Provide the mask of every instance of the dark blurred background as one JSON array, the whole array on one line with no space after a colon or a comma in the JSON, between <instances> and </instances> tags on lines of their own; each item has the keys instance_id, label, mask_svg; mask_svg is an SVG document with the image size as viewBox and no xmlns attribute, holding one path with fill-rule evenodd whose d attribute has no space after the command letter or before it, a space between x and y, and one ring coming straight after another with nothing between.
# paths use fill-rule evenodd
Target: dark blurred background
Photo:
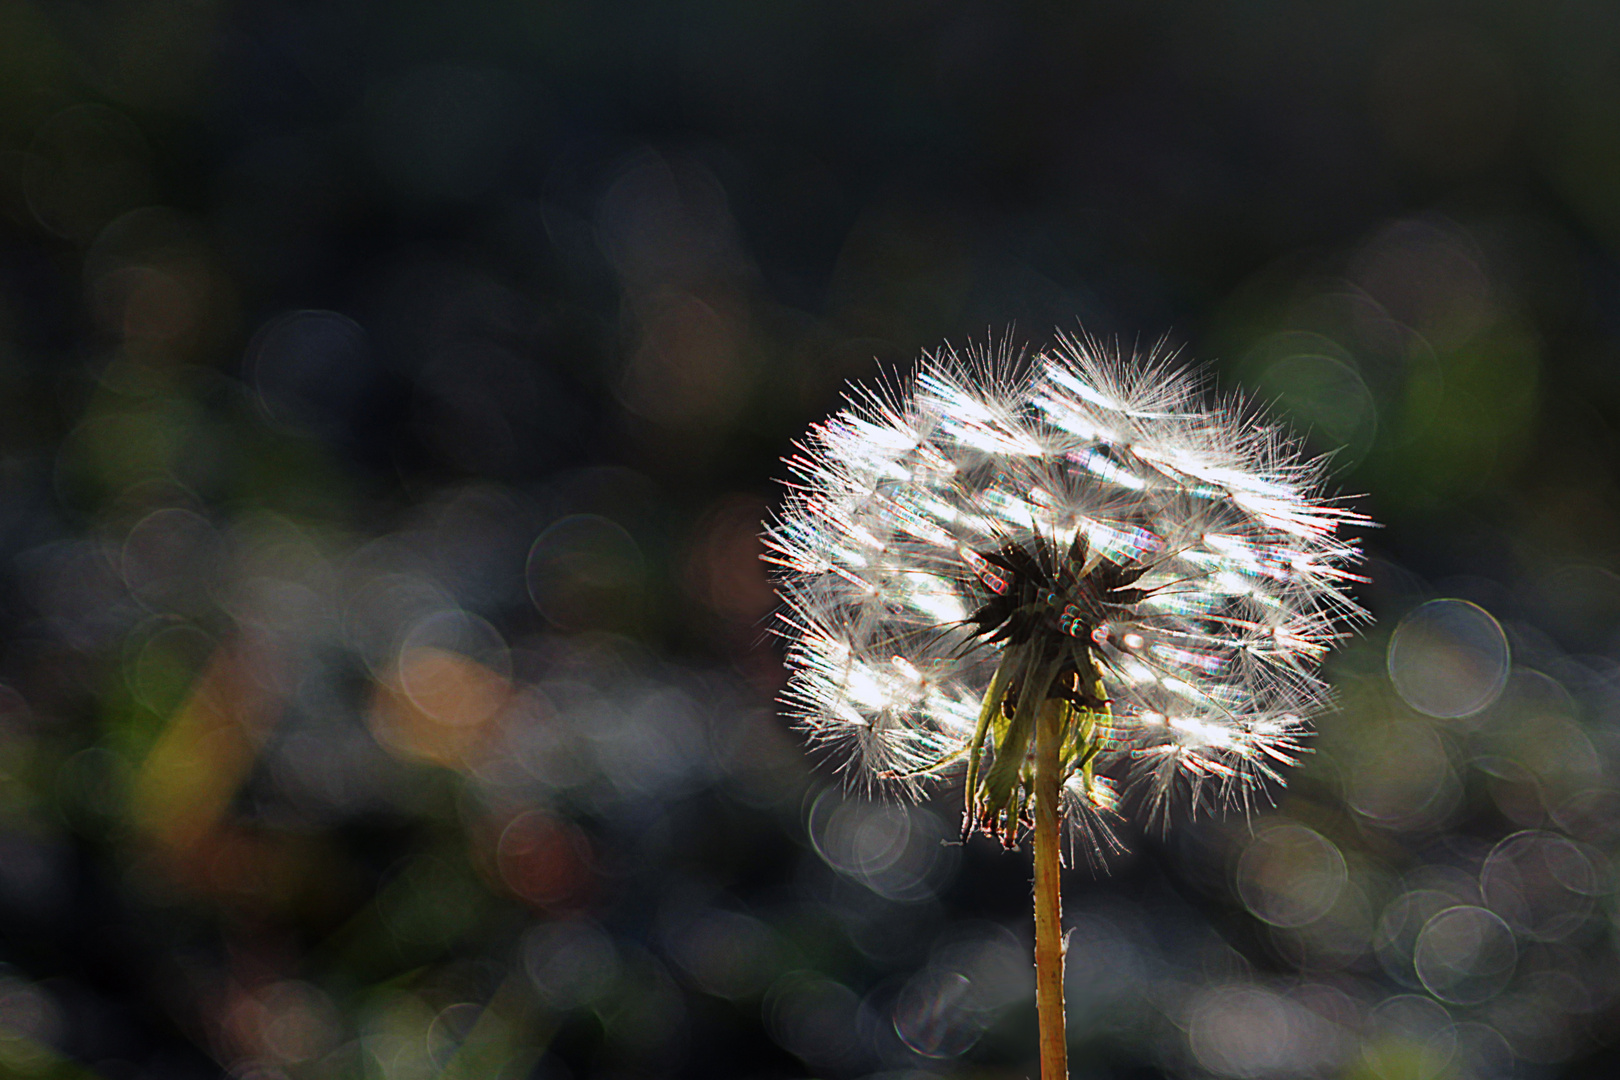
<instances>
[{"instance_id":1,"label":"dark blurred background","mask_svg":"<svg viewBox=\"0 0 1620 1080\"><path fill-rule=\"evenodd\" d=\"M1615 437L1620 414L1620 8L1603 0L1245 3L686 2L230 3L217 0L0 0L0 1070L5 1076L139 1078L1023 1077L1035 1070L1027 859L955 837L956 794L916 809L865 801L813 760L772 704L783 678L757 536L794 437L837 405L845 381L903 369L924 349L1083 330L1125 348L1172 347L1270 406L1333 462L1333 484L1385 527L1367 535L1375 625L1346 641L1330 665L1343 702L1273 812L1138 835L1107 876L1069 874L1071 1058L1075 1077L1447 1078L1613 1076L1620 1025L1614 860L1620 853L1620 594Z\"/></svg>"}]
</instances>

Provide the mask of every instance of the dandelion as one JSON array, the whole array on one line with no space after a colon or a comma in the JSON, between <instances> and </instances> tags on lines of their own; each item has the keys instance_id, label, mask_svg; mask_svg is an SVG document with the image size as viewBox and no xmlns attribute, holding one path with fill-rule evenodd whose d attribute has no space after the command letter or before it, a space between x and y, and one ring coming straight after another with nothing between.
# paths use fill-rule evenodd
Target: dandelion
<instances>
[{"instance_id":1,"label":"dandelion","mask_svg":"<svg viewBox=\"0 0 1620 1080\"><path fill-rule=\"evenodd\" d=\"M1365 518L1318 493L1323 464L1301 459L1296 442L1233 403L1205 408L1196 381L1155 358L1137 363L1106 355L1090 343L1066 338L1028 364L1010 353L930 355L904 385L854 389L844 410L814 428L789 464L797 480L766 539L777 567L792 676L785 696L812 741L841 749L854 776L917 796L930 781L965 778L964 835L981 830L1012 848L1026 831L1034 832L1037 990L1044 1077L1064 1077L1058 882L1062 830L1092 860L1120 846L1109 825L1131 807L1162 828L1175 808L1249 807L1303 751L1309 718L1326 700L1317 668L1343 620L1361 615L1344 590L1358 549L1338 531Z\"/></svg>"}]
</instances>

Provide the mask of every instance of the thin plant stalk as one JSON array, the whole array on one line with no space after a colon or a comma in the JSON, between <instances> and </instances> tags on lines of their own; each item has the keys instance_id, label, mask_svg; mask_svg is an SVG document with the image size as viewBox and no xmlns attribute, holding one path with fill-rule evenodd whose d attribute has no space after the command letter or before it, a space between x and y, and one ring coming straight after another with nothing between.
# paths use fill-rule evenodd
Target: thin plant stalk
<instances>
[{"instance_id":1,"label":"thin plant stalk","mask_svg":"<svg viewBox=\"0 0 1620 1080\"><path fill-rule=\"evenodd\" d=\"M1053 700L1043 703L1037 723L1034 781L1034 900L1036 989L1041 1069L1041 1080L1068 1080L1063 975L1065 945L1061 929L1059 796L1060 792L1060 753L1064 734L1065 702Z\"/></svg>"}]
</instances>

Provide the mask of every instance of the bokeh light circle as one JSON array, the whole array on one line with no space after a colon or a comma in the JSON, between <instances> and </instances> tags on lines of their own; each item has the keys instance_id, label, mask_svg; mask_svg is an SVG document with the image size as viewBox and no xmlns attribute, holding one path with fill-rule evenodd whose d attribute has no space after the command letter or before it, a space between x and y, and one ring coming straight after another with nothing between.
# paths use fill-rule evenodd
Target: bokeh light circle
<instances>
[{"instance_id":1,"label":"bokeh light circle","mask_svg":"<svg viewBox=\"0 0 1620 1080\"><path fill-rule=\"evenodd\" d=\"M257 332L247 348L244 371L264 418L279 426L336 440L343 436L353 411L360 406L375 374L369 339L358 323L334 311L301 310L278 315Z\"/></svg>"},{"instance_id":2,"label":"bokeh light circle","mask_svg":"<svg viewBox=\"0 0 1620 1080\"><path fill-rule=\"evenodd\" d=\"M843 1071L859 1052L857 1019L860 1001L848 986L810 971L794 971L783 975L767 992L763 1006L768 1030L779 1045L812 1066Z\"/></svg>"},{"instance_id":3,"label":"bokeh light circle","mask_svg":"<svg viewBox=\"0 0 1620 1080\"><path fill-rule=\"evenodd\" d=\"M1186 1034L1193 1054L1202 1067L1215 1075L1250 1080L1273 1080L1329 1073L1333 1049L1328 1024L1303 1005L1286 995L1258 985L1238 983L1208 989L1199 994L1191 1008Z\"/></svg>"},{"instance_id":4,"label":"bokeh light circle","mask_svg":"<svg viewBox=\"0 0 1620 1080\"><path fill-rule=\"evenodd\" d=\"M1287 824L1266 829L1255 836L1240 858L1236 873L1237 890L1246 907L1258 918L1276 927L1297 927L1305 925L1326 914L1336 902L1347 881L1346 862L1336 846L1320 834L1301 825Z\"/></svg>"},{"instance_id":5,"label":"bokeh light circle","mask_svg":"<svg viewBox=\"0 0 1620 1080\"><path fill-rule=\"evenodd\" d=\"M1517 957L1513 931L1498 915L1479 907L1461 904L1445 910L1429 919L1417 938L1414 951L1414 968L1424 987L1437 998L1453 1004L1474 1005L1484 1002L1504 989L1513 973Z\"/></svg>"},{"instance_id":6,"label":"bokeh light circle","mask_svg":"<svg viewBox=\"0 0 1620 1080\"><path fill-rule=\"evenodd\" d=\"M397 660L399 687L417 709L438 722L461 726L476 725L490 718L510 697L511 660L501 633L488 621L463 611L440 611L418 621L406 635Z\"/></svg>"},{"instance_id":7,"label":"bokeh light circle","mask_svg":"<svg viewBox=\"0 0 1620 1080\"><path fill-rule=\"evenodd\" d=\"M224 544L213 525L201 515L181 507L166 507L145 515L130 531L121 550L120 568L124 582L135 597L152 610L180 611L206 610L206 590L221 567L225 554Z\"/></svg>"},{"instance_id":8,"label":"bokeh light circle","mask_svg":"<svg viewBox=\"0 0 1620 1080\"><path fill-rule=\"evenodd\" d=\"M1348 805L1368 820L1389 829L1410 829L1445 819L1461 798L1461 787L1443 741L1427 721L1406 718L1390 724L1368 738L1358 752L1359 767L1351 771L1344 784Z\"/></svg>"},{"instance_id":9,"label":"bokeh light circle","mask_svg":"<svg viewBox=\"0 0 1620 1080\"><path fill-rule=\"evenodd\" d=\"M982 1014L973 1007L973 986L970 980L959 972L926 969L909 980L899 995L894 1008L894 1027L901 1040L911 1049L924 1057L945 1058L958 1056L973 1046L985 1029Z\"/></svg>"},{"instance_id":10,"label":"bokeh light circle","mask_svg":"<svg viewBox=\"0 0 1620 1080\"><path fill-rule=\"evenodd\" d=\"M1478 605L1457 598L1429 601L1408 613L1392 635L1387 652L1387 669L1397 692L1410 707L1433 717L1454 718L1472 715L1489 706L1503 691L1511 665L1508 641L1498 621Z\"/></svg>"},{"instance_id":11,"label":"bokeh light circle","mask_svg":"<svg viewBox=\"0 0 1620 1080\"><path fill-rule=\"evenodd\" d=\"M1557 941L1569 936L1585 922L1602 887L1591 856L1573 841L1552 833L1525 830L1501 841L1487 858L1480 874L1481 892L1488 907L1524 936L1541 941Z\"/></svg>"},{"instance_id":12,"label":"bokeh light circle","mask_svg":"<svg viewBox=\"0 0 1620 1080\"><path fill-rule=\"evenodd\" d=\"M612 938L594 922L582 919L538 923L524 934L521 950L524 968L543 1004L560 1011L594 1001L609 992L620 976L622 964Z\"/></svg>"},{"instance_id":13,"label":"bokeh light circle","mask_svg":"<svg viewBox=\"0 0 1620 1080\"><path fill-rule=\"evenodd\" d=\"M1447 1010L1436 1001L1416 995L1399 995L1383 1000L1367 1017L1362 1048L1363 1058L1371 1073L1386 1080L1437 1080L1448 1075L1457 1049L1456 1029Z\"/></svg>"},{"instance_id":14,"label":"bokeh light circle","mask_svg":"<svg viewBox=\"0 0 1620 1080\"><path fill-rule=\"evenodd\" d=\"M496 860L501 880L516 894L532 904L543 907L566 905L579 899L591 884L591 849L583 831L570 823L539 810L531 810L517 816L503 829L496 846Z\"/></svg>"},{"instance_id":15,"label":"bokeh light circle","mask_svg":"<svg viewBox=\"0 0 1620 1080\"><path fill-rule=\"evenodd\" d=\"M782 950L775 932L761 920L740 912L712 908L675 922L666 935L666 947L671 958L694 984L706 993L734 1000L749 998L762 992L780 964Z\"/></svg>"},{"instance_id":16,"label":"bokeh light circle","mask_svg":"<svg viewBox=\"0 0 1620 1080\"><path fill-rule=\"evenodd\" d=\"M846 798L841 791L829 787L811 803L807 825L813 847L830 867L889 900L918 901L933 897L956 868L959 848L943 846L950 834L936 815L921 807Z\"/></svg>"},{"instance_id":17,"label":"bokeh light circle","mask_svg":"<svg viewBox=\"0 0 1620 1080\"><path fill-rule=\"evenodd\" d=\"M554 523L539 536L530 550L525 575L533 604L555 626L568 630L622 628L634 622L645 575L644 558L634 538L620 524L598 514L573 514Z\"/></svg>"},{"instance_id":18,"label":"bokeh light circle","mask_svg":"<svg viewBox=\"0 0 1620 1080\"><path fill-rule=\"evenodd\" d=\"M1512 1076L1515 1063L1514 1053L1500 1032L1488 1024L1475 1021L1458 1023L1455 1028L1456 1047L1454 1065L1457 1075L1472 1080L1493 1080Z\"/></svg>"},{"instance_id":19,"label":"bokeh light circle","mask_svg":"<svg viewBox=\"0 0 1620 1080\"><path fill-rule=\"evenodd\" d=\"M1295 424L1311 447L1336 454L1335 461L1340 467L1361 461L1372 447L1377 433L1377 406L1363 378L1347 363L1323 354L1290 355L1267 368L1259 381L1259 394Z\"/></svg>"},{"instance_id":20,"label":"bokeh light circle","mask_svg":"<svg viewBox=\"0 0 1620 1080\"><path fill-rule=\"evenodd\" d=\"M1418 938L1431 919L1440 913L1458 905L1458 898L1450 893L1437 889L1422 888L1409 890L1396 897L1386 905L1376 928L1373 941L1375 955L1388 975L1401 984L1415 988L1423 985L1413 965Z\"/></svg>"}]
</instances>

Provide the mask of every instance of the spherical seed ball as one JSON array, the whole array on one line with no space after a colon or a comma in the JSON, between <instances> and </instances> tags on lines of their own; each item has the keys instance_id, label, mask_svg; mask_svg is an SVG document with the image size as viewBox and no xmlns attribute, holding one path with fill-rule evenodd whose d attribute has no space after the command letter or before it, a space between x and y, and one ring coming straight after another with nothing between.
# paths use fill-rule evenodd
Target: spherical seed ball
<instances>
[{"instance_id":1,"label":"spherical seed ball","mask_svg":"<svg viewBox=\"0 0 1620 1080\"><path fill-rule=\"evenodd\" d=\"M1028 359L1005 350L964 356L949 350L926 357L900 385L855 386L844 409L812 429L788 463L796 479L766 538L784 605L782 623L792 675L785 698L812 742L836 746L857 778L889 781L910 793L963 769L981 725L981 709L1006 651L1038 636L1079 655L1053 689L1104 720L1085 766L1069 761L1065 811L1087 843L1107 843L1106 821L1120 791L1149 818L1164 822L1173 803L1244 805L1301 752L1309 718L1326 700L1317 667L1343 622L1363 614L1345 590L1358 547L1338 531L1366 519L1320 494L1321 463L1302 459L1294 442L1235 403L1205 405L1197 381L1159 359L1131 360L1105 354L1089 343L1065 338L1057 348Z\"/></svg>"}]
</instances>

